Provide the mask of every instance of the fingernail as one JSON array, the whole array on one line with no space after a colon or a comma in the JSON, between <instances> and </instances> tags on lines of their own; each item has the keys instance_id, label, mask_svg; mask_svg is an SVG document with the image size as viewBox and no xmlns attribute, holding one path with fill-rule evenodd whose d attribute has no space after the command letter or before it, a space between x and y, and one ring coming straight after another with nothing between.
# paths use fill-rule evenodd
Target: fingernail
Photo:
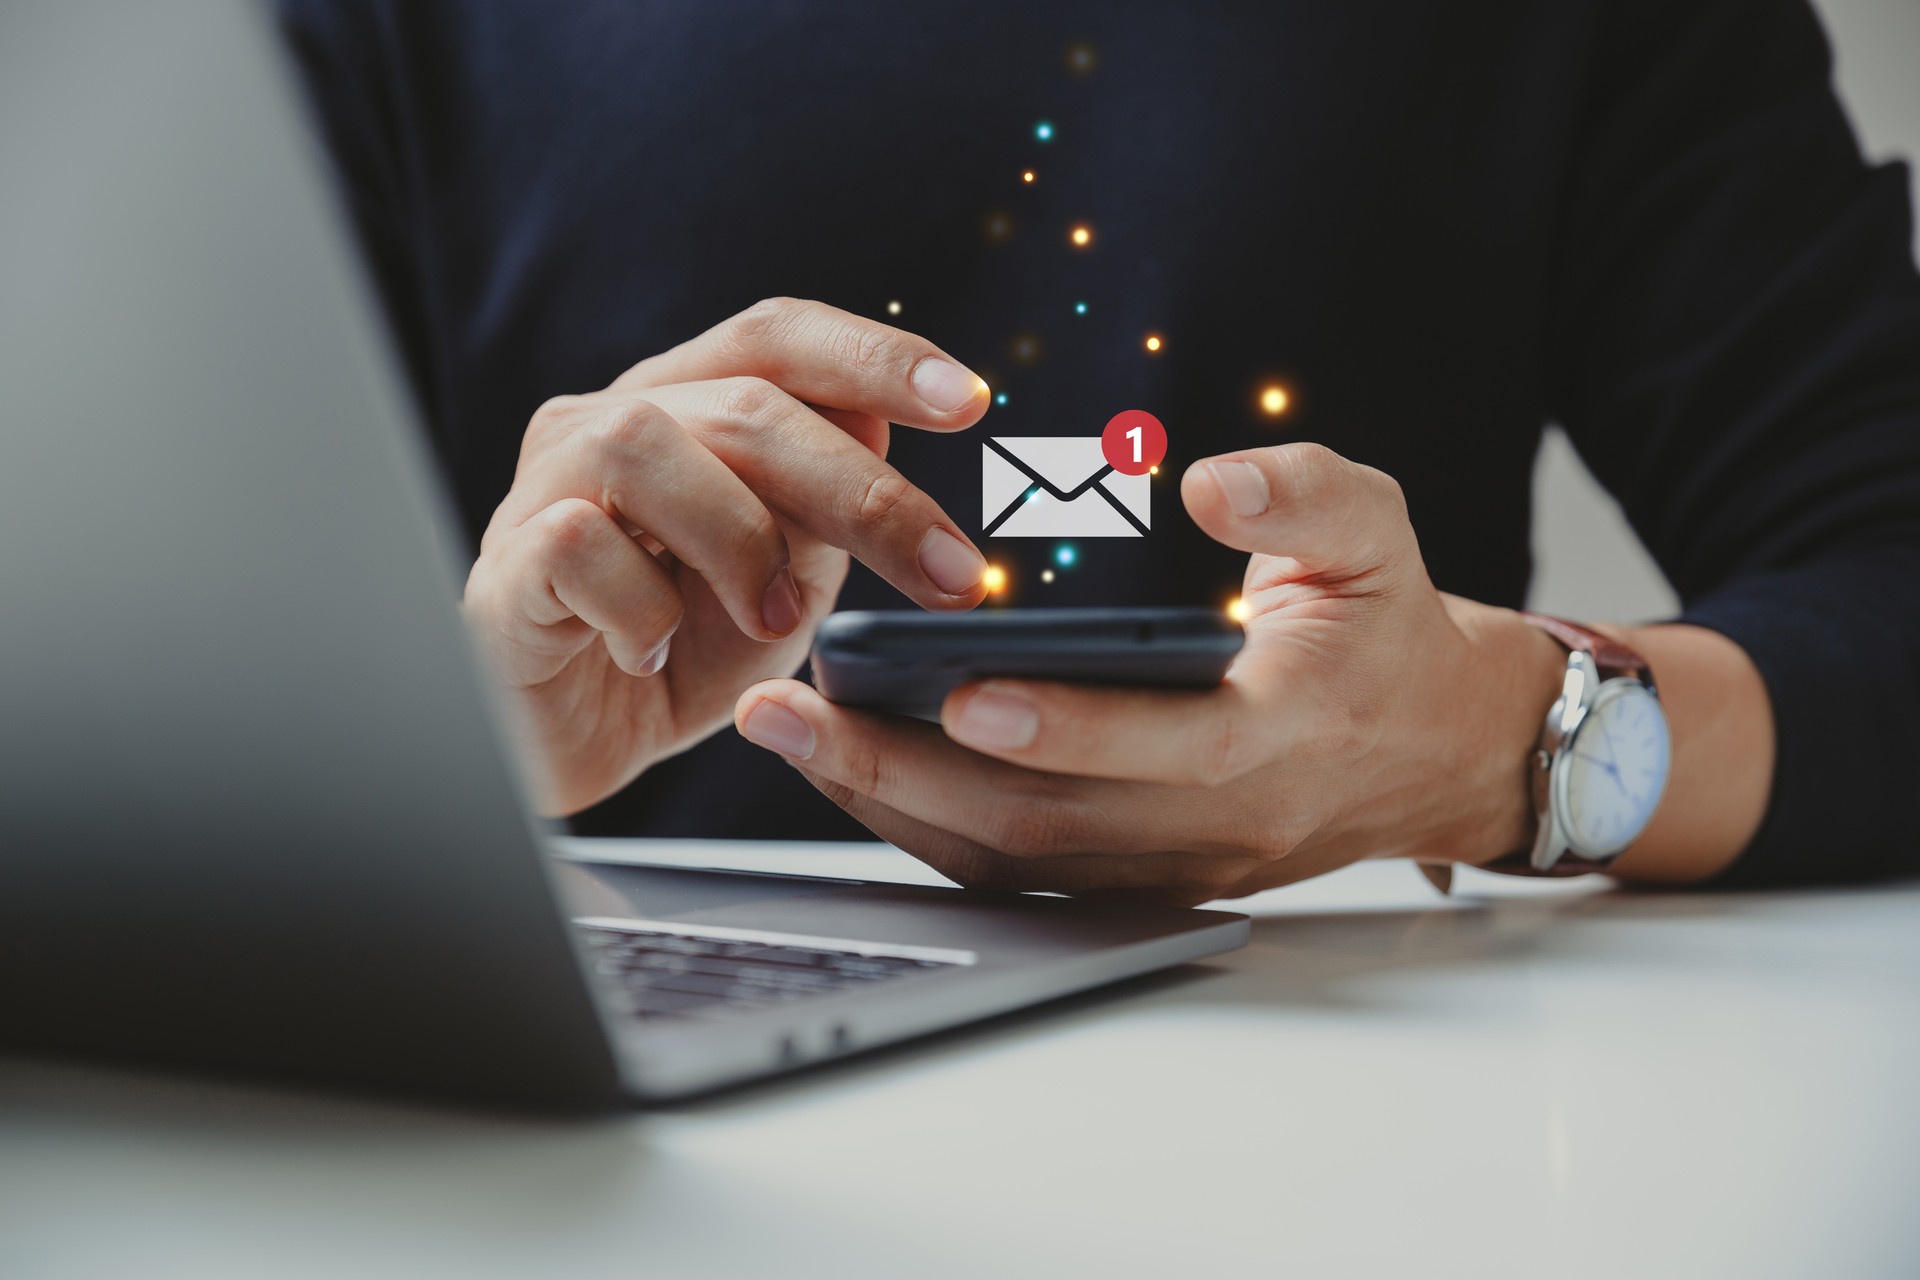
<instances>
[{"instance_id":1,"label":"fingernail","mask_svg":"<svg viewBox=\"0 0 1920 1280\"><path fill-rule=\"evenodd\" d=\"M1257 516L1266 511L1271 504L1270 488L1264 475L1257 466L1243 461L1227 460L1208 463L1208 469L1235 514L1243 518Z\"/></svg>"},{"instance_id":2,"label":"fingernail","mask_svg":"<svg viewBox=\"0 0 1920 1280\"><path fill-rule=\"evenodd\" d=\"M949 727L950 736L963 744L992 749L1015 749L1029 746L1037 735L1038 715L1034 706L1024 698L992 685L987 685L976 691L962 703Z\"/></svg>"},{"instance_id":3,"label":"fingernail","mask_svg":"<svg viewBox=\"0 0 1920 1280\"><path fill-rule=\"evenodd\" d=\"M943 529L934 527L923 539L918 552L918 561L924 572L942 591L950 595L963 595L972 591L982 578L987 565L979 553Z\"/></svg>"},{"instance_id":4,"label":"fingernail","mask_svg":"<svg viewBox=\"0 0 1920 1280\"><path fill-rule=\"evenodd\" d=\"M769 631L783 636L792 632L802 622L803 612L798 591L789 568L783 567L768 587L763 597L762 610L763 623Z\"/></svg>"},{"instance_id":5,"label":"fingernail","mask_svg":"<svg viewBox=\"0 0 1920 1280\"><path fill-rule=\"evenodd\" d=\"M941 412L951 412L964 408L986 389L986 384L973 373L943 358L929 356L919 361L912 371L911 380L914 390L925 403Z\"/></svg>"},{"instance_id":6,"label":"fingernail","mask_svg":"<svg viewBox=\"0 0 1920 1280\"><path fill-rule=\"evenodd\" d=\"M741 732L749 741L787 757L802 760L810 759L815 749L816 741L813 731L803 719L787 708L771 700L762 700L746 716L741 726Z\"/></svg>"},{"instance_id":7,"label":"fingernail","mask_svg":"<svg viewBox=\"0 0 1920 1280\"><path fill-rule=\"evenodd\" d=\"M665 666L669 653L671 638L670 636L658 644L643 661L639 674L643 676L650 676L656 674Z\"/></svg>"}]
</instances>

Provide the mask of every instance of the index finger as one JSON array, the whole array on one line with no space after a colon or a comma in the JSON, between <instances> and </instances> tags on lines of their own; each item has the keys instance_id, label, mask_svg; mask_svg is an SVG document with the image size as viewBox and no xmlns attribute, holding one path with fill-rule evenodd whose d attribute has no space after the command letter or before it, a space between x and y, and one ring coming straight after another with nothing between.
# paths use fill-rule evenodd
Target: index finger
<instances>
[{"instance_id":1,"label":"index finger","mask_svg":"<svg viewBox=\"0 0 1920 1280\"><path fill-rule=\"evenodd\" d=\"M938 504L866 448L771 383L752 377L676 385L642 393L692 428L758 498L805 531L833 546L845 549L926 608L972 607L985 597L986 561Z\"/></svg>"},{"instance_id":2,"label":"index finger","mask_svg":"<svg viewBox=\"0 0 1920 1280\"><path fill-rule=\"evenodd\" d=\"M990 398L986 382L923 337L816 302L785 297L762 301L694 338L635 366L613 384L616 389L640 390L675 383L711 380L744 375L766 379L799 399L824 406L873 414L889 422L948 432L970 426L984 414Z\"/></svg>"}]
</instances>

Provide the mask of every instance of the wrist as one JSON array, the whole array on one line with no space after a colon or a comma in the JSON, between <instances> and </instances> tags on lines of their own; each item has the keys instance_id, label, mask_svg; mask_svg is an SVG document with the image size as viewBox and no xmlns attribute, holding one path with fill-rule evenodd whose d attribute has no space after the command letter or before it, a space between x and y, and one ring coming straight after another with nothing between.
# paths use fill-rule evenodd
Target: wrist
<instances>
[{"instance_id":1,"label":"wrist","mask_svg":"<svg viewBox=\"0 0 1920 1280\"><path fill-rule=\"evenodd\" d=\"M1456 824L1423 860L1483 864L1532 846L1538 821L1529 779L1545 716L1563 687L1567 662L1565 649L1513 610L1443 595L1449 615L1466 641L1461 681L1461 733L1456 743L1462 812Z\"/></svg>"}]
</instances>

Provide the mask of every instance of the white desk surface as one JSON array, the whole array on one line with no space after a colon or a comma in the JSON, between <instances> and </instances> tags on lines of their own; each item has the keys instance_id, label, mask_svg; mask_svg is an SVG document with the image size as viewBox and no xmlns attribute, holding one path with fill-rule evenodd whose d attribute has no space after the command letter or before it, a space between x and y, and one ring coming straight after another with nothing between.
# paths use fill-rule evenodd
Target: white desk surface
<instances>
[{"instance_id":1,"label":"white desk surface","mask_svg":"<svg viewBox=\"0 0 1920 1280\"><path fill-rule=\"evenodd\" d=\"M1472 877L1455 900L1440 900L1407 864L1371 864L1251 900L1253 943L1239 953L805 1076L667 1110L584 1122L535 1122L70 1065L0 1062L0 1273L11 1280L108 1276L702 1277L1271 1276L1886 1277L1920 1275L1920 1101L1920 887L1760 895L1621 895L1594 881L1541 885ZM605 847L667 861L938 881L885 847L621 845Z\"/></svg>"}]
</instances>

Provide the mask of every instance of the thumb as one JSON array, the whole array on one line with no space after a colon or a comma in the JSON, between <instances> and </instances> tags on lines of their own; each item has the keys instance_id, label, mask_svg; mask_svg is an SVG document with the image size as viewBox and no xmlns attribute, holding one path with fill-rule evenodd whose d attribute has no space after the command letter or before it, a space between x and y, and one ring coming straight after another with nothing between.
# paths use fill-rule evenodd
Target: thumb
<instances>
[{"instance_id":1,"label":"thumb","mask_svg":"<svg viewBox=\"0 0 1920 1280\"><path fill-rule=\"evenodd\" d=\"M1195 463L1183 474L1182 499L1199 527L1218 542L1244 551L1294 559L1308 574L1344 577L1375 572L1421 572L1418 548L1399 484L1383 472L1348 460L1320 444L1293 443L1214 456Z\"/></svg>"}]
</instances>

